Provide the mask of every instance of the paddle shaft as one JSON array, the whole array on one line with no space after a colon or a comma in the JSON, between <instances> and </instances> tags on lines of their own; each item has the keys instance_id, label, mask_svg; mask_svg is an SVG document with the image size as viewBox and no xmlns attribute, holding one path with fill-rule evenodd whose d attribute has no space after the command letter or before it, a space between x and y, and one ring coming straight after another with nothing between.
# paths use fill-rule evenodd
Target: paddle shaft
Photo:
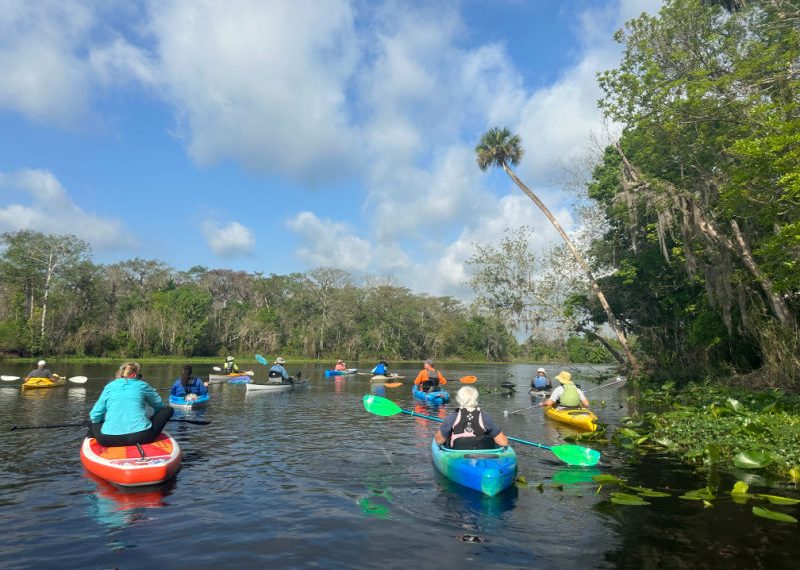
<instances>
[{"instance_id":1,"label":"paddle shaft","mask_svg":"<svg viewBox=\"0 0 800 570\"><path fill-rule=\"evenodd\" d=\"M88 422L82 422L80 423L52 424L46 424L34 426L11 426L10 431L33 429L48 429L72 427L87 427ZM193 420L182 418L170 418L169 422L189 423L195 425L208 425L212 422L204 420Z\"/></svg>"},{"instance_id":2,"label":"paddle shaft","mask_svg":"<svg viewBox=\"0 0 800 570\"><path fill-rule=\"evenodd\" d=\"M547 450L551 450L551 447L538 443L520 439L518 438L507 436L509 440L524 444L530 445L536 447ZM402 412L410 415L427 419L442 423L445 421L440 418L417 413L410 410L401 409Z\"/></svg>"},{"instance_id":3,"label":"paddle shaft","mask_svg":"<svg viewBox=\"0 0 800 570\"><path fill-rule=\"evenodd\" d=\"M626 381L618 377L618 379L607 384L584 390L584 394L589 392L595 390L611 386L620 383L624 382ZM538 403L527 407L510 412L511 415L539 406Z\"/></svg>"}]
</instances>

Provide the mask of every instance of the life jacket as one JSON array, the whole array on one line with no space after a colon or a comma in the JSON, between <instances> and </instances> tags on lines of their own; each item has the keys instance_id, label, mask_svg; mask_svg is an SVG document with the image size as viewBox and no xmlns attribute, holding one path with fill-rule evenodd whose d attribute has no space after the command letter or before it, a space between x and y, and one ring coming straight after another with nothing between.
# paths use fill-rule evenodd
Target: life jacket
<instances>
[{"instance_id":1,"label":"life jacket","mask_svg":"<svg viewBox=\"0 0 800 570\"><path fill-rule=\"evenodd\" d=\"M477 449L484 448L484 439L486 439L486 430L480 408L470 411L464 408L458 410L448 444L452 449Z\"/></svg>"},{"instance_id":2,"label":"life jacket","mask_svg":"<svg viewBox=\"0 0 800 570\"><path fill-rule=\"evenodd\" d=\"M547 377L543 376L536 376L533 381L533 387L539 390L544 389L548 387L548 381Z\"/></svg>"},{"instance_id":3,"label":"life jacket","mask_svg":"<svg viewBox=\"0 0 800 570\"><path fill-rule=\"evenodd\" d=\"M580 396L577 387L571 383L563 384L563 392L559 399L558 405L568 407L579 407L581 404Z\"/></svg>"},{"instance_id":4,"label":"life jacket","mask_svg":"<svg viewBox=\"0 0 800 570\"><path fill-rule=\"evenodd\" d=\"M231 361L232 362L226 362L224 368L224 372L227 374L238 372L238 366L235 362Z\"/></svg>"},{"instance_id":5,"label":"life jacket","mask_svg":"<svg viewBox=\"0 0 800 570\"><path fill-rule=\"evenodd\" d=\"M377 375L385 375L387 371L386 369L386 365L382 363L378 363L374 368L373 367L372 374Z\"/></svg>"},{"instance_id":6,"label":"life jacket","mask_svg":"<svg viewBox=\"0 0 800 570\"><path fill-rule=\"evenodd\" d=\"M439 373L434 369L427 371L428 375L428 379L421 382L420 387L423 391L428 392L433 391L437 391L439 387L440 379Z\"/></svg>"}]
</instances>

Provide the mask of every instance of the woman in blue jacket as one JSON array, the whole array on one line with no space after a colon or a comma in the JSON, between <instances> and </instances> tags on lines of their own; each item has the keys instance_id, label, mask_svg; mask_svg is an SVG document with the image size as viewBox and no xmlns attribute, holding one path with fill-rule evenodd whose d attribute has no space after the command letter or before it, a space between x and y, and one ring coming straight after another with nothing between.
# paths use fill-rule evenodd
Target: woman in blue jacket
<instances>
[{"instance_id":1,"label":"woman in blue jacket","mask_svg":"<svg viewBox=\"0 0 800 570\"><path fill-rule=\"evenodd\" d=\"M202 379L196 377L192 377L192 366L187 364L183 366L183 371L181 377L177 379L171 388L170 392L170 396L180 397L187 401L193 400L208 393L208 391Z\"/></svg>"},{"instance_id":2,"label":"woman in blue jacket","mask_svg":"<svg viewBox=\"0 0 800 570\"><path fill-rule=\"evenodd\" d=\"M149 443L157 438L172 415L174 409L165 405L156 390L141 378L139 363L130 362L122 365L118 371L117 378L106 385L98 400L89 413L90 420L89 433L103 446L110 447ZM149 419L146 412L148 404L156 413Z\"/></svg>"}]
</instances>

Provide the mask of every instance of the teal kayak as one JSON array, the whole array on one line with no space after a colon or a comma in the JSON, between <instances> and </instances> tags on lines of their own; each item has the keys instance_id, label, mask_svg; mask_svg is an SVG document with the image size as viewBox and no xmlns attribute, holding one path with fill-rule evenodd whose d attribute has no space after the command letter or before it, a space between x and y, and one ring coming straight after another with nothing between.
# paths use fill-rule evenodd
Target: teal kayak
<instances>
[{"instance_id":1,"label":"teal kayak","mask_svg":"<svg viewBox=\"0 0 800 570\"><path fill-rule=\"evenodd\" d=\"M488 496L495 496L514 484L516 478L517 468L517 455L511 447L491 449L467 450L456 450L439 446L434 439L431 446L433 462L437 470L449 479L461 485L481 492Z\"/></svg>"},{"instance_id":2,"label":"teal kayak","mask_svg":"<svg viewBox=\"0 0 800 570\"><path fill-rule=\"evenodd\" d=\"M181 396L174 396L170 395L168 404L174 408L185 409L193 409L207 405L209 401L209 394L205 394L193 400L187 401Z\"/></svg>"}]
</instances>

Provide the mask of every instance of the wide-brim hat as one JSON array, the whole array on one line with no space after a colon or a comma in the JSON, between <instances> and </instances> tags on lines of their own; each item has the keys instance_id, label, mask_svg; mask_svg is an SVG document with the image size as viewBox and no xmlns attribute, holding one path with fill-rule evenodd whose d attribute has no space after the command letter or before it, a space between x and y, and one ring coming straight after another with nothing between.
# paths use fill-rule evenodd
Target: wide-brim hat
<instances>
[{"instance_id":1,"label":"wide-brim hat","mask_svg":"<svg viewBox=\"0 0 800 570\"><path fill-rule=\"evenodd\" d=\"M227 358L226 356L226 361L233 361L234 359L234 357L232 356L228 356Z\"/></svg>"},{"instance_id":2,"label":"wide-brim hat","mask_svg":"<svg viewBox=\"0 0 800 570\"><path fill-rule=\"evenodd\" d=\"M572 383L571 375L569 372L565 371L560 371L554 378L563 384L568 384Z\"/></svg>"},{"instance_id":3,"label":"wide-brim hat","mask_svg":"<svg viewBox=\"0 0 800 570\"><path fill-rule=\"evenodd\" d=\"M287 361L284 358L280 357L278 357L275 362L278 364L283 364Z\"/></svg>"},{"instance_id":4,"label":"wide-brim hat","mask_svg":"<svg viewBox=\"0 0 800 570\"><path fill-rule=\"evenodd\" d=\"M545 369L540 367L540 368L537 369L537 373L539 372L546 373L546 370Z\"/></svg>"}]
</instances>

